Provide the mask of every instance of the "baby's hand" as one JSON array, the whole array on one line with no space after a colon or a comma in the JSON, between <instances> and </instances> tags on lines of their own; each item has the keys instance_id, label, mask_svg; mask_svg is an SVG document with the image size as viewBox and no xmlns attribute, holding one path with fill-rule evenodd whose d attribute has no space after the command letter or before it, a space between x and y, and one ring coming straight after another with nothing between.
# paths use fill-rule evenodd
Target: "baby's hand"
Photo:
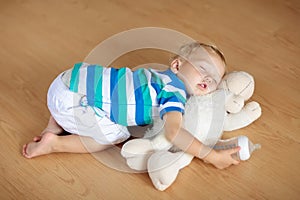
<instances>
[{"instance_id":1,"label":"baby's hand","mask_svg":"<svg viewBox=\"0 0 300 200\"><path fill-rule=\"evenodd\" d=\"M213 164L216 168L220 169L224 169L228 167L233 164L234 165L238 165L239 163L240 162L232 158L232 154L233 154L237 153L240 149L240 147L236 147L236 148L225 150L218 151L212 150L203 160L206 162Z\"/></svg>"}]
</instances>

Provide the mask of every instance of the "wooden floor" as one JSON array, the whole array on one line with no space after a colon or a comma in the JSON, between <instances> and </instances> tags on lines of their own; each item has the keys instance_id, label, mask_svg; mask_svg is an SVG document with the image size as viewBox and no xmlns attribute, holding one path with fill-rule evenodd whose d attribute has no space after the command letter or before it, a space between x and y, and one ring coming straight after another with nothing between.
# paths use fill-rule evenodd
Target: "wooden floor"
<instances>
[{"instance_id":1,"label":"wooden floor","mask_svg":"<svg viewBox=\"0 0 300 200\"><path fill-rule=\"evenodd\" d=\"M1 162L0 177L0 199L186 199L300 199L300 123L299 119L300 111L300 58L300 2L296 0L236 0L232 1L188 0L143 1L127 0L95 1L58 0L52 1L26 0L10 1L0 0L0 7L0 94L0 158ZM47 88L55 76L62 71L72 66L74 62L82 61L98 43L115 34L129 29L148 26L169 28L182 32L199 41L215 43L223 50L228 62L229 70L243 70L252 74L256 81L256 90L252 100L259 101L264 112L261 118L249 127L229 133L225 133L225 137L247 134L254 142L261 143L262 149L254 153L250 160L225 170L218 170L195 158L190 166L181 171L176 182L163 193L155 190L147 174L139 174L123 173L105 166L89 154L54 154L29 160L22 157L21 152L22 145L30 140L43 129L47 122L49 115L46 105ZM167 63L167 56L153 51L140 51L123 57L116 61L122 65L134 65L146 62Z\"/></svg>"}]
</instances>

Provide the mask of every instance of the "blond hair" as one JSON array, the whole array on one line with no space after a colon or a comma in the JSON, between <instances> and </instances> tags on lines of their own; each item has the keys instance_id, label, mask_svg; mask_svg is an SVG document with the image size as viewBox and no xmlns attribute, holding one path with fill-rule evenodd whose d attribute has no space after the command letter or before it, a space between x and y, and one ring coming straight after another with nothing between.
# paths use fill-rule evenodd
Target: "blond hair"
<instances>
[{"instance_id":1,"label":"blond hair","mask_svg":"<svg viewBox=\"0 0 300 200\"><path fill-rule=\"evenodd\" d=\"M193 42L184 45L180 47L178 54L171 59L173 60L179 58L179 57L186 58L196 49L201 47L208 51L210 53L214 53L218 55L221 60L222 60L226 67L226 61L224 55L221 50L218 49L215 45L211 45L203 43L197 42Z\"/></svg>"}]
</instances>

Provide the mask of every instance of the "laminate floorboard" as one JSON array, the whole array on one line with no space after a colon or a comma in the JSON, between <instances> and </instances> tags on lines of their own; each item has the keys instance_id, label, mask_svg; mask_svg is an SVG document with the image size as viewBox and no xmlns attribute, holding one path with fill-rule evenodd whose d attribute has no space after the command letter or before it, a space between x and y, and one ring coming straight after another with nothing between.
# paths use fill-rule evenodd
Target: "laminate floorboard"
<instances>
[{"instance_id":1,"label":"laminate floorboard","mask_svg":"<svg viewBox=\"0 0 300 200\"><path fill-rule=\"evenodd\" d=\"M300 199L300 137L299 133L300 95L299 89L300 43L300 2L296 0L251 0L216 1L202 0L128 1L114 0L108 1L44 0L14 0L10 1L0 0L0 11L0 143L0 199L163 199ZM24 158L21 153L22 146L40 133L47 124L49 113L46 104L47 90L52 80L61 72L71 67L74 63L82 61L97 44L115 34L137 27L162 27L179 31L199 41L213 43L222 49L226 57L229 71L238 70L246 71L254 76L256 85L254 96L250 99L260 103L263 111L262 117L249 126L236 131L224 133L224 138L240 135L246 135L253 141L262 145L262 149L254 153L250 160L224 170L219 170L196 159L187 167L181 171L175 183L163 193L154 188L147 174L125 173L106 166L89 154L70 154L64 153L47 155L31 159ZM116 65L132 66L152 62L168 64L169 53L153 50L141 50L124 55L115 61Z\"/></svg>"}]
</instances>

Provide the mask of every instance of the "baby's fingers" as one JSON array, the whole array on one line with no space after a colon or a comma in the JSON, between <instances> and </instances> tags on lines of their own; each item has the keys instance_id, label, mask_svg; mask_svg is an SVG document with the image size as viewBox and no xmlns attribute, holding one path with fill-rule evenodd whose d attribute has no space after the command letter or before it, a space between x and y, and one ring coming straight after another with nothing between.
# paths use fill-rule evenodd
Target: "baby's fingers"
<instances>
[{"instance_id":1,"label":"baby's fingers","mask_svg":"<svg viewBox=\"0 0 300 200\"><path fill-rule=\"evenodd\" d=\"M237 147L227 150L230 155L234 154L240 151L241 147L237 146L239 147Z\"/></svg>"},{"instance_id":2,"label":"baby's fingers","mask_svg":"<svg viewBox=\"0 0 300 200\"><path fill-rule=\"evenodd\" d=\"M235 147L237 148L229 149L228 152L230 155L231 156L234 154L238 153L239 152L241 148L239 147ZM238 165L240 162L238 160L234 159L231 157L233 159L231 159L232 161L233 166L234 165Z\"/></svg>"},{"instance_id":3,"label":"baby's fingers","mask_svg":"<svg viewBox=\"0 0 300 200\"><path fill-rule=\"evenodd\" d=\"M234 165L238 165L240 162L239 161L232 158L232 164Z\"/></svg>"}]
</instances>

